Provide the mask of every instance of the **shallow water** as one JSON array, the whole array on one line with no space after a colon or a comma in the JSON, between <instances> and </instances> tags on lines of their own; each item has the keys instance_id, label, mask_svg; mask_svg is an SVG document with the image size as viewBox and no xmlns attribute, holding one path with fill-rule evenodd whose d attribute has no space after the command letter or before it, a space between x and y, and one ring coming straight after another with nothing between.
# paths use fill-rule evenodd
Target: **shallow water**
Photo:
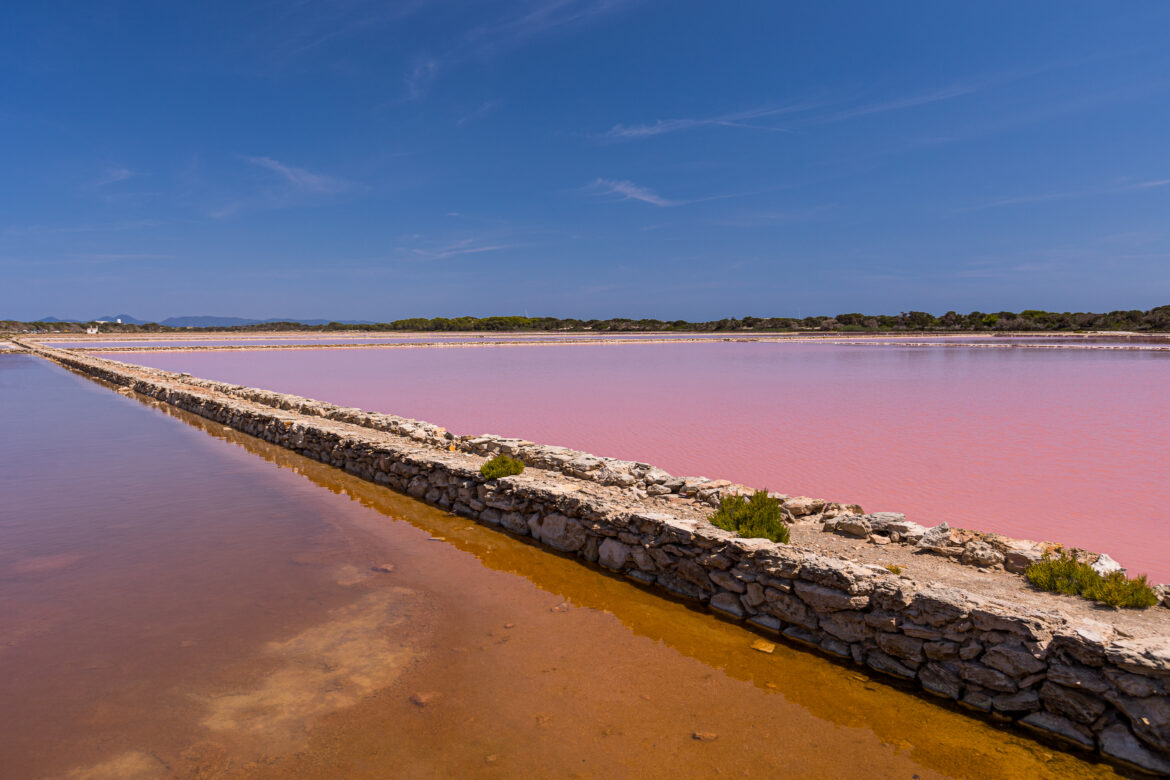
<instances>
[{"instance_id":1,"label":"shallow water","mask_svg":"<svg viewBox=\"0 0 1170 780\"><path fill-rule=\"evenodd\" d=\"M1170 338L1163 336L998 336L992 334L960 334L945 336L917 336L908 333L888 334L855 334L846 337L829 334L675 333L610 333L596 332L546 333L490 333L451 335L436 333L376 336L336 335L273 337L231 336L196 338L182 336L164 339L136 337L108 338L45 339L42 343L62 348L114 348L127 346L152 348L238 346L322 346L344 344L411 344L440 343L444 344L543 341L697 341L720 341L744 339L845 342L918 345L931 344L987 346L1034 345L1085 347L1170 348Z\"/></svg>"},{"instance_id":2,"label":"shallow water","mask_svg":"<svg viewBox=\"0 0 1170 780\"><path fill-rule=\"evenodd\" d=\"M0 358L0 495L0 609L4 616L0 661L0 775L7 777L159 777L708 776L948 776L1082 777L1111 772L879 683L860 672L781 645L770 655L751 649L755 635L581 565L199 418L123 396L26 355ZM696 741L694 731L716 734L714 741Z\"/></svg>"},{"instance_id":3,"label":"shallow water","mask_svg":"<svg viewBox=\"0 0 1170 780\"><path fill-rule=\"evenodd\" d=\"M862 504L868 510L902 511L927 526L942 522L1025 538L1047 539L1109 553L1133 570L1170 582L1170 525L1164 521L1170 493L1164 465L1170 462L1170 354L1157 352L943 349L795 343L723 343L666 345L503 347L492 349L126 354L123 360L435 422L459 433L496 433L656 464L676 474L723 478L780 491Z\"/></svg>"},{"instance_id":4,"label":"shallow water","mask_svg":"<svg viewBox=\"0 0 1170 780\"><path fill-rule=\"evenodd\" d=\"M43 341L46 345L61 348L74 348L157 347L271 346L319 346L341 344L361 345L366 344L456 343L524 340L525 337L456 337L435 336L427 338L405 337L279 338L231 338L132 340L128 339L102 340L79 340Z\"/></svg>"},{"instance_id":5,"label":"shallow water","mask_svg":"<svg viewBox=\"0 0 1170 780\"><path fill-rule=\"evenodd\" d=\"M310 337L244 337L230 336L195 339L183 337L161 339L123 338L110 338L42 339L41 344L61 348L172 347L259 346L321 346L341 344L385 344L476 343L540 341L647 340L723 340L734 337L727 334L659 334L586 333L549 334L545 333L513 333L446 335L442 333L396 336L355 336L351 335ZM787 338L784 336L764 336L768 338Z\"/></svg>"}]
</instances>

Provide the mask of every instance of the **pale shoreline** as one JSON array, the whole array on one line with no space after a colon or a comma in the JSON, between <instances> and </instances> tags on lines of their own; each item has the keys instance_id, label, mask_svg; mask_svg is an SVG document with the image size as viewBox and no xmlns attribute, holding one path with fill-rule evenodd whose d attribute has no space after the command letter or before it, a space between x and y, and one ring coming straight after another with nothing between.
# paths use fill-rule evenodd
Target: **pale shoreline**
<instances>
[{"instance_id":1,"label":"pale shoreline","mask_svg":"<svg viewBox=\"0 0 1170 780\"><path fill-rule=\"evenodd\" d=\"M343 331L338 335L324 335L314 331L280 331L237 336L222 332L211 334L129 334L125 335L53 334L49 337L25 336L29 340L45 346L99 353L131 352L356 349L386 349L598 345L732 343L825 343L839 345L890 346L924 348L1061 349L1157 352L1170 351L1170 334L1104 333L1048 333L1016 332L1000 334L941 333L871 334L802 333L748 334L695 333L675 335L671 332L633 332L623 335L550 332L518 333L481 332L459 333L408 332L378 335L360 331ZM1069 344L994 343L1007 338L1152 339L1166 340L1166 344ZM269 344L185 344L192 341L207 342L219 340L227 342L252 341L310 341L323 343ZM174 342L165 346L136 346L135 342ZM87 342L104 344L100 346L84 346ZM390 339L409 339L413 341L394 342ZM946 341L922 341L923 337ZM456 341L440 341L435 339L463 339Z\"/></svg>"},{"instance_id":2,"label":"pale shoreline","mask_svg":"<svg viewBox=\"0 0 1170 780\"><path fill-rule=\"evenodd\" d=\"M220 338L238 340L268 339L272 340L309 339L323 340L385 338L526 338L638 337L731 338L737 337L859 339L882 338L977 338L982 339L1005 338L1154 338L1170 340L1170 332L1103 331L904 331L866 332L798 331L630 331L561 330L557 331L408 331L342 330L336 331L300 330L245 331L211 330L207 331L177 332L173 331L124 333L115 332L94 334L74 333L20 333L17 337L41 340L89 340L102 341L125 340L209 340Z\"/></svg>"}]
</instances>

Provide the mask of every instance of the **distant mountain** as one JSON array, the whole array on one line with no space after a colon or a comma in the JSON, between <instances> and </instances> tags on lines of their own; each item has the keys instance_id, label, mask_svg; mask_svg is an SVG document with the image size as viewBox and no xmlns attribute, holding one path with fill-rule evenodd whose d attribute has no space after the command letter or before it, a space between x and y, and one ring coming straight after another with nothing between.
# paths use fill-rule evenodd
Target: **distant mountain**
<instances>
[{"instance_id":1,"label":"distant mountain","mask_svg":"<svg viewBox=\"0 0 1170 780\"><path fill-rule=\"evenodd\" d=\"M200 316L192 316L172 317L162 320L158 323L165 326L180 328L245 326L259 324L260 320L235 317L228 317L204 315Z\"/></svg>"},{"instance_id":2,"label":"distant mountain","mask_svg":"<svg viewBox=\"0 0 1170 780\"><path fill-rule=\"evenodd\" d=\"M348 325L359 325L374 324L378 321L368 320L349 320L317 319L280 318L276 319L267 319L260 322L266 324L281 322L294 322L306 325L325 325L331 323L336 323Z\"/></svg>"},{"instance_id":3,"label":"distant mountain","mask_svg":"<svg viewBox=\"0 0 1170 780\"><path fill-rule=\"evenodd\" d=\"M120 320L124 324L142 325L147 323L148 321L139 319L127 314L117 314L98 317L97 320L112 322Z\"/></svg>"},{"instance_id":4,"label":"distant mountain","mask_svg":"<svg viewBox=\"0 0 1170 780\"><path fill-rule=\"evenodd\" d=\"M96 321L114 322L119 320L124 324L131 324L140 325L147 324L147 321L137 319L130 315L126 314L120 314L116 315L108 315L96 317L89 320L51 317L45 317L36 321L47 323L80 323Z\"/></svg>"},{"instance_id":5,"label":"distant mountain","mask_svg":"<svg viewBox=\"0 0 1170 780\"><path fill-rule=\"evenodd\" d=\"M291 322L306 325L324 325L334 322L349 325L372 324L376 321L368 320L341 320L319 319L284 318L256 319L207 315L172 317L157 322L161 325L178 328L222 327L243 326L284 322ZM153 321L139 319L127 314L119 314L97 317L90 320L44 317L37 321L47 323L81 323L95 321L115 322L119 320L124 324L143 325Z\"/></svg>"},{"instance_id":6,"label":"distant mountain","mask_svg":"<svg viewBox=\"0 0 1170 780\"><path fill-rule=\"evenodd\" d=\"M166 326L180 328L243 326L284 322L292 322L307 325L323 325L333 322L350 325L365 324L373 324L368 320L341 320L319 319L285 318L256 319L204 315L194 316L173 317L162 320L159 324Z\"/></svg>"}]
</instances>

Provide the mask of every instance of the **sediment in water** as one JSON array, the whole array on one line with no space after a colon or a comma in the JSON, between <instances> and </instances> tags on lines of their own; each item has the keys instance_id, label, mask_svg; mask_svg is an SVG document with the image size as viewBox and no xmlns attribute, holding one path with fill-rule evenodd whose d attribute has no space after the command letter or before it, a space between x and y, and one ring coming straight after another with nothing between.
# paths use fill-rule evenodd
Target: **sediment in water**
<instances>
[{"instance_id":1,"label":"sediment in water","mask_svg":"<svg viewBox=\"0 0 1170 780\"><path fill-rule=\"evenodd\" d=\"M79 372L132 390L292 450L464 516L533 539L560 552L584 558L651 587L702 603L721 615L910 682L931 693L1147 772L1170 773L1170 637L1152 620L1148 631L1127 631L1062 610L1058 597L1042 608L896 575L881 569L759 539L741 539L706 522L709 495L672 493L676 498L641 499L621 483L575 477L567 472L590 474L602 466L578 457L557 468L531 468L521 475L488 482L477 471L485 459L473 449L504 450L508 439L458 440L438 426L322 404L305 399L114 362L26 343L28 350Z\"/></svg>"}]
</instances>

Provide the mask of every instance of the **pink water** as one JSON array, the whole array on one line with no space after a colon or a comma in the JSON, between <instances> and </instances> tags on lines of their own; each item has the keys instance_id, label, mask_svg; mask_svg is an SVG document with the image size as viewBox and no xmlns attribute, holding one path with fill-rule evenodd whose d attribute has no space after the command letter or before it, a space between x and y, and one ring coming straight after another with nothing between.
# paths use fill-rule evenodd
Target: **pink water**
<instances>
[{"instance_id":1,"label":"pink water","mask_svg":"<svg viewBox=\"0 0 1170 780\"><path fill-rule=\"evenodd\" d=\"M593 333L555 334L518 334L506 333L491 335L459 335L425 334L420 336L288 338L213 338L192 340L184 338L153 340L132 339L92 340L83 338L44 340L44 344L59 348L171 347L252 346L306 346L348 344L488 343L495 342L582 340L715 339L729 338L726 334L705 335L699 334L615 334Z\"/></svg>"},{"instance_id":2,"label":"pink water","mask_svg":"<svg viewBox=\"0 0 1170 780\"><path fill-rule=\"evenodd\" d=\"M977 333L942 335L918 335L906 332L841 334L819 333L714 332L710 333L664 332L575 332L570 332L414 333L384 335L325 334L307 336L303 334L275 336L215 335L206 337L176 336L159 339L138 336L99 338L76 337L44 339L42 343L61 348L83 349L88 348L147 347L156 348L238 346L300 346L482 343L540 341L645 341L754 339L839 342L848 341L872 346L898 344L913 346L925 344L954 346L971 345L989 345L997 347L1027 345L1087 347L1122 347L1129 349L1170 350L1170 337L1165 334L1118 335L1045 335L1038 336Z\"/></svg>"},{"instance_id":3,"label":"pink water","mask_svg":"<svg viewBox=\"0 0 1170 780\"><path fill-rule=\"evenodd\" d=\"M860 503L869 511L894 510L926 525L942 522L1027 538L1052 540L1110 553L1134 572L1148 572L1155 581L1170 581L1170 482L1165 473L1170 457L1170 355L1163 353L1044 350L912 349L797 343L723 343L669 345L504 347L493 349L126 354L122 360L436 422L458 433L496 433L656 464L676 474L724 478L781 491Z\"/></svg>"},{"instance_id":4,"label":"pink water","mask_svg":"<svg viewBox=\"0 0 1170 780\"><path fill-rule=\"evenodd\" d=\"M411 335L379 336L263 337L237 336L212 337L197 339L182 337L159 339L124 338L94 339L82 337L66 339L45 339L40 342L58 348L174 347L318 345L349 344L416 344L439 343L475 343L539 341L628 340L720 340L732 338L792 338L783 334L753 334L706 333L619 333L597 332L535 333L509 333L448 335L438 332Z\"/></svg>"}]
</instances>

